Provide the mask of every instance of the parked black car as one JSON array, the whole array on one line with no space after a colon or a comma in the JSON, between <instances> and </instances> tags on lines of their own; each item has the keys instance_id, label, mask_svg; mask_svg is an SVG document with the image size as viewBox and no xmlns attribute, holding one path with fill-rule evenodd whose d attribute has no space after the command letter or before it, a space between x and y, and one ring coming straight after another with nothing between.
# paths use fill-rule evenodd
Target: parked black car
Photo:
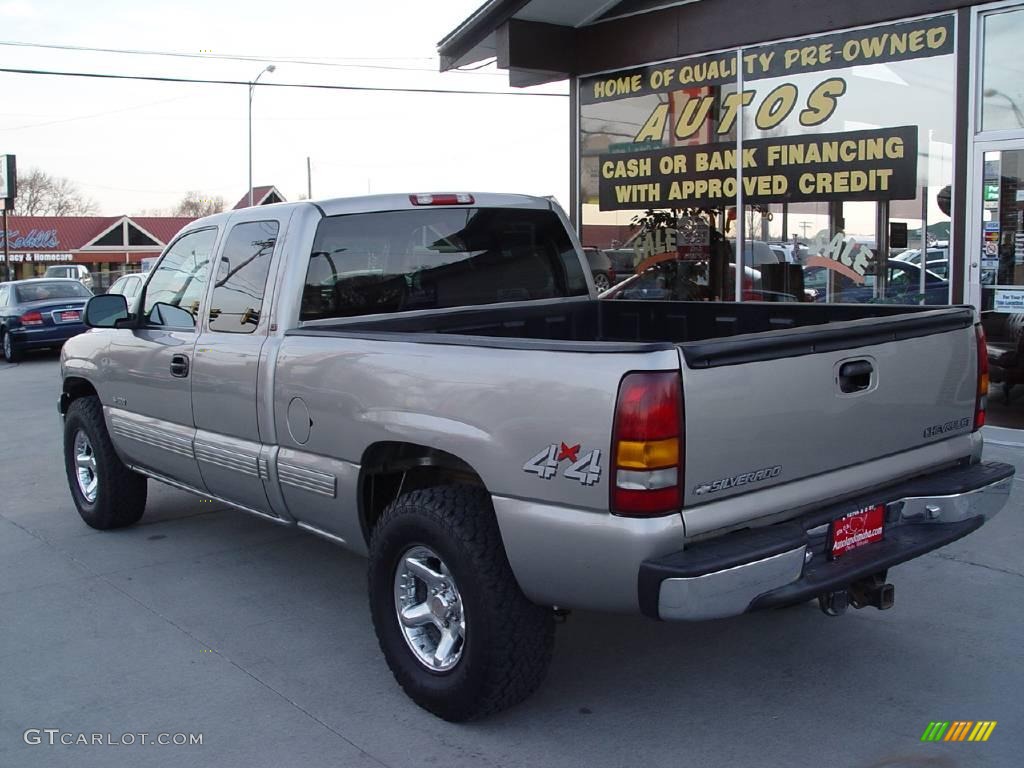
<instances>
[{"instance_id":1,"label":"parked black car","mask_svg":"<svg viewBox=\"0 0 1024 768\"><path fill-rule=\"evenodd\" d=\"M920 266L906 261L891 259L887 262L886 286L884 302L915 304L920 301ZM928 262L924 297L926 305L944 305L949 303L948 260L934 260ZM875 296L875 276L868 274L863 285L857 285L844 276L838 276L833 283L832 302L861 303L879 301ZM804 283L806 288L815 290L814 301L823 302L827 300L826 282L829 270L821 266L804 267Z\"/></svg>"},{"instance_id":2,"label":"parked black car","mask_svg":"<svg viewBox=\"0 0 1024 768\"><path fill-rule=\"evenodd\" d=\"M0 341L5 359L9 362L18 362L24 350L60 347L67 339L88 329L82 322L84 306L93 293L76 279L50 279L43 278L0 283Z\"/></svg>"}]
</instances>

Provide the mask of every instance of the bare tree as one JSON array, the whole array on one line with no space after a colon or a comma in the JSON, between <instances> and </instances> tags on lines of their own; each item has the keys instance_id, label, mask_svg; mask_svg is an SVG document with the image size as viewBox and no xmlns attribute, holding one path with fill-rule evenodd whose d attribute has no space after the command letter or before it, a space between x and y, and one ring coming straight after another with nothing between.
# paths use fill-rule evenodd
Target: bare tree
<instances>
[{"instance_id":1,"label":"bare tree","mask_svg":"<svg viewBox=\"0 0 1024 768\"><path fill-rule=\"evenodd\" d=\"M31 168L18 176L15 215L36 216L71 216L96 214L97 206L95 201L85 196L74 182L67 178L54 176L38 168Z\"/></svg>"},{"instance_id":2,"label":"bare tree","mask_svg":"<svg viewBox=\"0 0 1024 768\"><path fill-rule=\"evenodd\" d=\"M207 195L197 191L189 191L174 209L174 215L183 216L202 217L221 212L225 209L224 197Z\"/></svg>"}]
</instances>

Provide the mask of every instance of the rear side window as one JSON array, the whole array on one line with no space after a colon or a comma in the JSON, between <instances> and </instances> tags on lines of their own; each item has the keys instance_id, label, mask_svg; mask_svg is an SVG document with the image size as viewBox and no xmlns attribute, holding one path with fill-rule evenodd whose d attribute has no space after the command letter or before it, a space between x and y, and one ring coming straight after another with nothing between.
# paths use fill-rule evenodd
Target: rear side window
<instances>
[{"instance_id":1,"label":"rear side window","mask_svg":"<svg viewBox=\"0 0 1024 768\"><path fill-rule=\"evenodd\" d=\"M579 259L559 218L552 211L508 208L426 208L420 209L328 217L319 223L306 276L300 319L305 320L585 295L588 289Z\"/></svg>"},{"instance_id":2,"label":"rear side window","mask_svg":"<svg viewBox=\"0 0 1024 768\"><path fill-rule=\"evenodd\" d=\"M234 333L252 333L258 325L271 261L280 225L275 221L264 221L239 224L232 228L228 235L216 277L209 315L210 331Z\"/></svg>"}]
</instances>

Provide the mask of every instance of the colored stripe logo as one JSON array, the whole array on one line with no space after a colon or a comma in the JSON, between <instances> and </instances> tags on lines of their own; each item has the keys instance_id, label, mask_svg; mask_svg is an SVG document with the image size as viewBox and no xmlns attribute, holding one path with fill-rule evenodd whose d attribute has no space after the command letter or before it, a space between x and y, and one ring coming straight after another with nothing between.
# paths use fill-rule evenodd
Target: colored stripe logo
<instances>
[{"instance_id":1,"label":"colored stripe logo","mask_svg":"<svg viewBox=\"0 0 1024 768\"><path fill-rule=\"evenodd\" d=\"M966 741L979 742L988 740L997 725L997 721L931 721L920 738L922 742L952 741L961 742Z\"/></svg>"}]
</instances>

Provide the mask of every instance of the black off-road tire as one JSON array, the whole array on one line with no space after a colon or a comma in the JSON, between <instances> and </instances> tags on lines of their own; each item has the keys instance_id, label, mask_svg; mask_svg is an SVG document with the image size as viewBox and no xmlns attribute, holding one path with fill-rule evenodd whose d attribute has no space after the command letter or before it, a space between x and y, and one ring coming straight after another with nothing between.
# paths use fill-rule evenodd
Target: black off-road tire
<instances>
[{"instance_id":1,"label":"black off-road tire","mask_svg":"<svg viewBox=\"0 0 1024 768\"><path fill-rule=\"evenodd\" d=\"M93 528L103 530L125 527L136 523L143 515L147 498L147 481L145 477L129 469L116 454L105 425L101 404L96 396L74 399L66 413L64 425L64 457L68 483L76 508L86 524ZM97 480L95 499L90 502L81 489L77 474L75 439L79 432L83 433L90 443L95 461L95 473Z\"/></svg>"},{"instance_id":2,"label":"black off-road tire","mask_svg":"<svg viewBox=\"0 0 1024 768\"><path fill-rule=\"evenodd\" d=\"M372 618L381 649L394 676L409 697L420 706L445 720L458 722L479 718L515 705L531 694L543 681L552 656L554 637L553 612L529 602L518 587L505 553L489 495L483 488L448 484L405 493L387 507L375 527L370 544L369 593ZM410 649L402 633L396 613L395 573L404 554L419 544L436 552L447 566L461 594L466 624L465 640L461 656L453 668L445 672L429 671Z\"/></svg>"},{"instance_id":3,"label":"black off-road tire","mask_svg":"<svg viewBox=\"0 0 1024 768\"><path fill-rule=\"evenodd\" d=\"M23 357L23 351L16 346L13 341L13 337L10 337L6 330L0 333L0 347L2 350L4 359L9 363L16 363L21 361Z\"/></svg>"}]
</instances>

